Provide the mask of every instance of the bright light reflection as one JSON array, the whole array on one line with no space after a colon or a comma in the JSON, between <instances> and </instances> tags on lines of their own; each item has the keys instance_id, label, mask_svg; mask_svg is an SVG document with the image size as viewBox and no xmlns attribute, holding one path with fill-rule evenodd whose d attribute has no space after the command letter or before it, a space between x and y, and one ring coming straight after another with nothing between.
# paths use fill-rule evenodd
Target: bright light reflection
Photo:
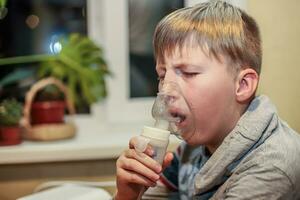
<instances>
[{"instance_id":1,"label":"bright light reflection","mask_svg":"<svg viewBox=\"0 0 300 200\"><path fill-rule=\"evenodd\" d=\"M52 54L56 54L60 53L61 49L62 51L62 46L60 42L56 41L57 42L51 42L49 46L50 50L50 51Z\"/></svg>"}]
</instances>

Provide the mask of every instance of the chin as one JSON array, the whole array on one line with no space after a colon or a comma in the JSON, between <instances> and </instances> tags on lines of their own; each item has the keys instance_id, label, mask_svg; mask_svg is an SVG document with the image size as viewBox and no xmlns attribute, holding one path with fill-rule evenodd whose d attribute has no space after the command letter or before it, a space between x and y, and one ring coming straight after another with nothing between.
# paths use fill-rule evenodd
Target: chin
<instances>
[{"instance_id":1,"label":"chin","mask_svg":"<svg viewBox=\"0 0 300 200\"><path fill-rule=\"evenodd\" d=\"M193 146L200 146L204 144L198 142L194 140L185 140L188 145Z\"/></svg>"},{"instance_id":2,"label":"chin","mask_svg":"<svg viewBox=\"0 0 300 200\"><path fill-rule=\"evenodd\" d=\"M205 145L209 143L209 139L200 135L202 133L195 132L195 131L193 132L183 132L183 134L181 135L185 142L190 145L193 146Z\"/></svg>"},{"instance_id":3,"label":"chin","mask_svg":"<svg viewBox=\"0 0 300 200\"><path fill-rule=\"evenodd\" d=\"M194 146L197 145L199 145L199 143L196 139L195 141L195 134L197 133L189 132L185 132L181 135L183 139L187 144Z\"/></svg>"}]
</instances>

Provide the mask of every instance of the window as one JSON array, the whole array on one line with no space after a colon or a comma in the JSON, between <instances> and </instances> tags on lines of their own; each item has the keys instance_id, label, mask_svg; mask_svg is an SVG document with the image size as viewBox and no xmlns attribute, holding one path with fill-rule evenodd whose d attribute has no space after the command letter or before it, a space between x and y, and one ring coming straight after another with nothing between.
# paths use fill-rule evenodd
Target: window
<instances>
[{"instance_id":1,"label":"window","mask_svg":"<svg viewBox=\"0 0 300 200\"><path fill-rule=\"evenodd\" d=\"M147 71L151 68L151 72L146 71L139 75L138 69L142 67L135 63L139 62L140 58L134 55L141 44L137 39L130 42L130 38L138 30L132 20L136 15L131 11L141 12L129 7L133 0L53 0L44 0L46 1L32 0L26 1L10 0L8 6L12 6L9 10L9 14L5 19L6 21L1 20L0 31L1 38L9 38L7 39L0 39L0 57L47 53L51 51L51 45L58 35L73 32L87 33L95 42L103 46L110 69L113 73L113 77L108 80L108 88L109 96L106 102L106 114L109 121L116 122L141 121L151 120L151 109L154 99L156 93L157 83L153 60L146 55L146 62L141 61L148 64ZM161 11L151 23L151 30L146 30L142 33L147 33L147 48L148 53L151 43L153 30L157 22L161 17L174 9L187 5L191 5L204 1L202 0L142 0L147 3L153 3L152 9L158 11L154 6L160 6ZM1 67L1 78L12 69L10 68ZM231 2L241 6L245 5L246 0L232 0ZM20 13L13 18L14 12ZM135 3L142 1L135 0L134 5L139 6ZM150 79L147 74L151 74ZM142 80L141 85L138 80ZM141 23L149 23L141 21Z\"/></svg>"}]
</instances>

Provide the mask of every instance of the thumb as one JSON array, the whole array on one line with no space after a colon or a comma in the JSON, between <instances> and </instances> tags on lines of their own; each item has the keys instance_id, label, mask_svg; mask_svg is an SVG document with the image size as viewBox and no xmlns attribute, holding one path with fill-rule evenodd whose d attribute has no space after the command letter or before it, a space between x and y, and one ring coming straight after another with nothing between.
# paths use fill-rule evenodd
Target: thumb
<instances>
[{"instance_id":1,"label":"thumb","mask_svg":"<svg viewBox=\"0 0 300 200\"><path fill-rule=\"evenodd\" d=\"M145 151L147 148L148 144L150 141L150 139L140 136L137 136L135 137L130 140L130 144L129 145L131 149L132 147L139 152L145 152Z\"/></svg>"},{"instance_id":2,"label":"thumb","mask_svg":"<svg viewBox=\"0 0 300 200\"><path fill-rule=\"evenodd\" d=\"M173 153L169 152L167 152L164 159L162 166L162 168L163 170L170 165L173 159L174 158Z\"/></svg>"}]
</instances>

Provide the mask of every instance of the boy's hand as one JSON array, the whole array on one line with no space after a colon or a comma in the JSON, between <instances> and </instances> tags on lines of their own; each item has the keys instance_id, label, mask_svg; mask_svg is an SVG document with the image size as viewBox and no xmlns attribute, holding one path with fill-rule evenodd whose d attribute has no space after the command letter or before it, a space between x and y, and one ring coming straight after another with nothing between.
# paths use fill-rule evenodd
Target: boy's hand
<instances>
[{"instance_id":1,"label":"boy's hand","mask_svg":"<svg viewBox=\"0 0 300 200\"><path fill-rule=\"evenodd\" d=\"M137 146L138 139L139 138L135 137L130 140L129 149L125 150L118 159L116 164L117 170L116 174L117 184L117 192L115 196L115 200L120 200L124 199L129 200L133 199L136 200L143 186L148 187L152 187L156 186L156 183L159 178L163 168L167 167L171 162L173 158L173 153L167 152L163 163L163 167L151 157L154 153L149 144L144 152L139 152L134 149L134 146Z\"/></svg>"}]
</instances>

